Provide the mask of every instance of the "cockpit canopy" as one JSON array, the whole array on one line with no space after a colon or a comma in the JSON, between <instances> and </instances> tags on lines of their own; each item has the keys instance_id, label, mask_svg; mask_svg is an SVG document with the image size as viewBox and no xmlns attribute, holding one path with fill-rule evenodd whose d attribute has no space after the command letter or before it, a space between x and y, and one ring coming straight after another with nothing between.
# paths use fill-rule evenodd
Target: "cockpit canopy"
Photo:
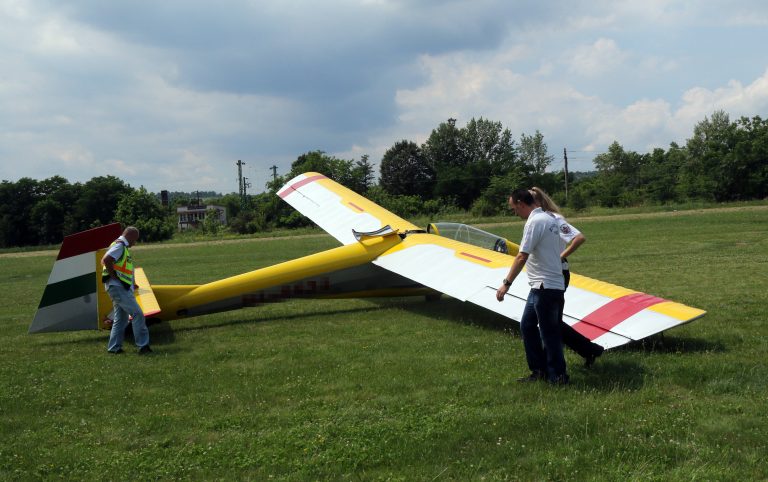
<instances>
[{"instance_id":1,"label":"cockpit canopy","mask_svg":"<svg viewBox=\"0 0 768 482\"><path fill-rule=\"evenodd\" d=\"M517 245L501 237L469 225L459 223L440 222L436 223L430 223L427 227L427 232L476 246L502 253L515 255L517 252Z\"/></svg>"}]
</instances>

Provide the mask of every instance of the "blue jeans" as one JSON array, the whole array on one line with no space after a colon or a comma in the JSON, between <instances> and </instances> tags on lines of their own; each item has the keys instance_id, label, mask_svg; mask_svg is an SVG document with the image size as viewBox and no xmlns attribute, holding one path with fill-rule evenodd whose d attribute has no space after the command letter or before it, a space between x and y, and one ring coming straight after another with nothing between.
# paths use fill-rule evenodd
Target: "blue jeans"
<instances>
[{"instance_id":1,"label":"blue jeans","mask_svg":"<svg viewBox=\"0 0 768 482\"><path fill-rule=\"evenodd\" d=\"M113 302L113 308L114 318L111 330L107 350L113 352L122 348L125 330L129 315L133 318L131 322L136 345L140 348L149 345L149 334L144 315L131 290L115 286L109 286L107 291Z\"/></svg>"},{"instance_id":2,"label":"blue jeans","mask_svg":"<svg viewBox=\"0 0 768 482\"><path fill-rule=\"evenodd\" d=\"M560 376L566 374L566 365L564 357L561 335L561 308L563 304L564 291L552 289L531 289L528 296L521 321L521 330L528 366L532 372L546 373L550 381L554 381Z\"/></svg>"}]
</instances>

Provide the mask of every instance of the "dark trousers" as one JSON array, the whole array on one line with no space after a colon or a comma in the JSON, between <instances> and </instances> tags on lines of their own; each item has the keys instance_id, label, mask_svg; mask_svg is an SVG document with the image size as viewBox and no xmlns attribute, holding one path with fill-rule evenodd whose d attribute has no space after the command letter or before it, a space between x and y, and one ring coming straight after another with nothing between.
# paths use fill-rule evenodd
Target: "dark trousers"
<instances>
[{"instance_id":1,"label":"dark trousers","mask_svg":"<svg viewBox=\"0 0 768 482\"><path fill-rule=\"evenodd\" d=\"M563 354L560 328L564 291L552 289L536 289L532 288L529 293L527 301L521 319L520 325L527 362L531 372L546 373L550 381L555 381L560 377L566 374L566 364Z\"/></svg>"}]
</instances>

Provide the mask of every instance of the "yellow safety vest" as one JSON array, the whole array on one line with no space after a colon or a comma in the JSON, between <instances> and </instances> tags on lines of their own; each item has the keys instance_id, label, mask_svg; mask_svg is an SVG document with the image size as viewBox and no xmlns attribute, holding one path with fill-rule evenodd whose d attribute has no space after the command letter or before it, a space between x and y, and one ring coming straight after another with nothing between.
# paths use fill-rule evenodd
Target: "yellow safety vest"
<instances>
[{"instance_id":1,"label":"yellow safety vest","mask_svg":"<svg viewBox=\"0 0 768 482\"><path fill-rule=\"evenodd\" d=\"M133 260L128 248L128 246L122 243L122 241L117 240L110 245L110 248L118 243L123 244L124 246L123 254L119 259L115 261L114 266L115 273L118 279L129 286L133 286L134 280L133 274L134 270ZM104 278L110 276L105 265L102 272L102 277Z\"/></svg>"}]
</instances>

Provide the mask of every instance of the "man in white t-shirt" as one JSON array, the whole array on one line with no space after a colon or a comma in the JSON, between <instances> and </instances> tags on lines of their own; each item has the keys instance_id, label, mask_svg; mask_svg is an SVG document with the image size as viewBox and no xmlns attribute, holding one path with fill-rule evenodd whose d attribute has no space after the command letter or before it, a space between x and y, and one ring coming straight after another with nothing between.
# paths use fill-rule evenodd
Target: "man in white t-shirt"
<instances>
[{"instance_id":1,"label":"man in white t-shirt","mask_svg":"<svg viewBox=\"0 0 768 482\"><path fill-rule=\"evenodd\" d=\"M563 301L565 287L560 256L562 249L559 231L559 223L553 215L535 206L535 202L530 192L522 189L514 191L509 199L510 208L526 222L519 251L506 278L497 292L497 300L502 302L510 286L525 267L531 288L521 320L520 327L528 364L531 374L518 381L533 381L547 379L554 384L563 385L569 382L563 351L560 326L560 311Z\"/></svg>"}]
</instances>

